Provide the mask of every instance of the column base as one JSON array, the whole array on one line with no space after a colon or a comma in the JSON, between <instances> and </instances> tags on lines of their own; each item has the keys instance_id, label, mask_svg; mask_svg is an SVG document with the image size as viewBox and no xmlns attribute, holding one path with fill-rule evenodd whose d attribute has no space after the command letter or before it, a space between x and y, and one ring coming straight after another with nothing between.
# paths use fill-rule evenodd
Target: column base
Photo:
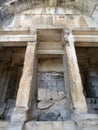
<instances>
[{"instance_id":1,"label":"column base","mask_svg":"<svg viewBox=\"0 0 98 130\"><path fill-rule=\"evenodd\" d=\"M15 108L13 115L12 113L11 122L13 123L17 123L24 122L28 119L27 116L27 110L26 112L25 108Z\"/></svg>"},{"instance_id":2,"label":"column base","mask_svg":"<svg viewBox=\"0 0 98 130\"><path fill-rule=\"evenodd\" d=\"M27 111L26 113L25 108L15 108L13 115L12 113L11 121L7 127L6 130L24 130L24 123L27 119Z\"/></svg>"}]
</instances>

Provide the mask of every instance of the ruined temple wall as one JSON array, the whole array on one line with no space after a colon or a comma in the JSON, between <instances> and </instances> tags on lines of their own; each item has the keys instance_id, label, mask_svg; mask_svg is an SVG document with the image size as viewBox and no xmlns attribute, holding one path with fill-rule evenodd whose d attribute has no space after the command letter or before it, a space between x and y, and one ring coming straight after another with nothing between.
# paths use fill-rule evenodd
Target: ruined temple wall
<instances>
[{"instance_id":1,"label":"ruined temple wall","mask_svg":"<svg viewBox=\"0 0 98 130\"><path fill-rule=\"evenodd\" d=\"M80 10L73 8L68 8L68 9L60 7L55 7L57 8L51 7L47 7L45 8L37 8L25 11L23 13L16 15L9 21L7 23L4 27L18 27L16 28L24 27L28 27L32 30L37 28L41 28L45 27L43 28L52 27L59 27L73 29L73 28L86 27L98 27L98 25L96 21L88 16L83 14L83 13L80 12Z\"/></svg>"},{"instance_id":2,"label":"ruined temple wall","mask_svg":"<svg viewBox=\"0 0 98 130\"><path fill-rule=\"evenodd\" d=\"M72 9L64 10L66 9L60 8L56 8L58 9L52 8L37 8L39 9L34 9L26 11L14 17L13 20L6 24L6 27L18 28L23 27L29 27L31 31L31 33L38 28L46 28L44 29L51 28L66 28L71 29L75 28L96 27L94 28L98 27L97 23L92 19L89 17L84 15L78 10L70 10ZM79 115L81 116L77 115L80 117L73 117L72 121L73 120L75 120L75 122L61 122L61 124L60 124L56 122L51 123L47 122L41 123L43 122L35 122L37 123L31 122L33 121L27 123L25 126L26 128L24 129L29 129L29 130L33 128L34 129L46 129L44 128L51 130L57 129L61 129L62 130L66 128L69 130L69 129L76 130L86 130L91 129L97 130L98 126L97 124L98 124L96 115L91 116L89 115ZM20 125L18 129L22 129ZM25 103L25 99L23 103L24 105ZM20 124L17 124L17 128L18 126ZM78 120L77 123L76 122L76 120ZM91 122L88 121L91 120ZM31 58L32 60L32 55ZM20 103L21 105L21 100ZM72 123L72 127L71 125ZM91 126L89 126L90 124ZM65 12L66 11L66 14ZM26 81L25 82L26 84ZM21 91L22 93L22 90ZM92 125L91 124L92 122ZM13 127L12 128L13 130Z\"/></svg>"}]
</instances>

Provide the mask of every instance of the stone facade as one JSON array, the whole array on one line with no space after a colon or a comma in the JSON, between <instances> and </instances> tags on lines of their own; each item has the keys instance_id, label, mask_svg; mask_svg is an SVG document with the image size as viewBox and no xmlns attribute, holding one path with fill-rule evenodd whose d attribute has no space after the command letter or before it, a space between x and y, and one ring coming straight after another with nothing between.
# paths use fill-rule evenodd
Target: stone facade
<instances>
[{"instance_id":1,"label":"stone facade","mask_svg":"<svg viewBox=\"0 0 98 130\"><path fill-rule=\"evenodd\" d=\"M61 0L29 1L20 1L17 0L13 1L8 1L4 2L0 8L4 10L0 13L1 20L0 20L2 27L0 30L0 98L0 130L5 130L3 129L12 130L56 130L89 130L98 130L98 100L97 102L98 94L98 81L97 83L98 75L97 59L98 35L98 30L97 5L98 5L96 1L89 0L87 5L87 0L84 2L77 0ZM16 10L16 5L19 6ZM1 22L4 21L4 24Z\"/></svg>"}]
</instances>

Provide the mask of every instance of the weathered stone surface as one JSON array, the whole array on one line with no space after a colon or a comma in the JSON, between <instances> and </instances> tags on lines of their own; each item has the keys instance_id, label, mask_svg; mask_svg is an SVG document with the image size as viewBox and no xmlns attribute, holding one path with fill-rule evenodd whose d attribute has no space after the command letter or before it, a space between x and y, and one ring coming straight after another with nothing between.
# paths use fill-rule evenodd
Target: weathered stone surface
<instances>
[{"instance_id":1,"label":"weathered stone surface","mask_svg":"<svg viewBox=\"0 0 98 130\"><path fill-rule=\"evenodd\" d=\"M40 111L40 113L38 117L39 120L46 121L53 121L62 120L60 121L67 119L69 116L69 111L67 111L68 107L67 101L65 93L64 83L64 79L63 74L59 72L55 72L53 70L55 70L56 69L49 69L51 68L55 68L54 63L53 65L53 62L51 66L51 62L46 62L48 63L48 69L46 69L47 65L47 64L44 63L45 59L41 65L41 61L39 62L38 66L39 64L38 69L40 72L38 74L37 87L38 85L38 96L37 98L39 102L38 103L38 109L42 110L44 111ZM60 68L56 71L61 71L62 67L62 63L59 67ZM43 68L44 69L39 69L39 68ZM52 73L47 72L48 71L49 71ZM54 72L52 72L50 71L51 70ZM57 60L55 61L60 61L58 60ZM50 68L49 66L50 63ZM45 70L46 72L44 72ZM61 64L61 61L60 62Z\"/></svg>"},{"instance_id":2,"label":"weathered stone surface","mask_svg":"<svg viewBox=\"0 0 98 130\"><path fill-rule=\"evenodd\" d=\"M25 110L25 108L15 108L13 113L11 117L11 122L14 123L18 123L22 122L22 123L26 121L27 119L27 114Z\"/></svg>"},{"instance_id":3,"label":"weathered stone surface","mask_svg":"<svg viewBox=\"0 0 98 130\"><path fill-rule=\"evenodd\" d=\"M98 125L91 125L87 126L81 126L80 125L79 130L98 130Z\"/></svg>"},{"instance_id":4,"label":"weathered stone surface","mask_svg":"<svg viewBox=\"0 0 98 130\"><path fill-rule=\"evenodd\" d=\"M53 113L57 112L60 116L62 119L63 120L65 120L69 118L70 116L70 107L68 110L68 104L66 99L64 99L58 102L54 102L56 103L47 111L51 112L55 112Z\"/></svg>"},{"instance_id":5,"label":"weathered stone surface","mask_svg":"<svg viewBox=\"0 0 98 130\"><path fill-rule=\"evenodd\" d=\"M65 93L63 91L59 91L59 92L53 90L52 93L52 99L55 100L59 100L57 101L61 100L65 98Z\"/></svg>"},{"instance_id":6,"label":"weathered stone surface","mask_svg":"<svg viewBox=\"0 0 98 130\"><path fill-rule=\"evenodd\" d=\"M93 18L96 22L97 24L98 22L98 14L97 16L98 12L98 7L97 5L92 16Z\"/></svg>"},{"instance_id":7,"label":"weathered stone surface","mask_svg":"<svg viewBox=\"0 0 98 130\"><path fill-rule=\"evenodd\" d=\"M65 99L65 93L62 91L57 91L57 89L49 90L51 89L38 88L38 98L39 102L41 100L50 100L50 99L54 100L58 100L58 101L63 99L64 97Z\"/></svg>"},{"instance_id":8,"label":"weathered stone surface","mask_svg":"<svg viewBox=\"0 0 98 130\"><path fill-rule=\"evenodd\" d=\"M64 124L64 128L66 128L66 130L78 130L77 127L76 123L72 121L65 121Z\"/></svg>"},{"instance_id":9,"label":"weathered stone surface","mask_svg":"<svg viewBox=\"0 0 98 130\"><path fill-rule=\"evenodd\" d=\"M7 121L0 121L0 130L6 130L6 128L9 122Z\"/></svg>"},{"instance_id":10,"label":"weathered stone surface","mask_svg":"<svg viewBox=\"0 0 98 130\"><path fill-rule=\"evenodd\" d=\"M89 125L98 125L98 118L97 114L72 114L72 120L76 121L78 125L82 125L80 126L86 125L84 126Z\"/></svg>"},{"instance_id":11,"label":"weathered stone surface","mask_svg":"<svg viewBox=\"0 0 98 130\"><path fill-rule=\"evenodd\" d=\"M66 28L72 29L76 27L82 27L93 26L97 27L98 22L97 13L98 13L97 8L97 2L90 0L89 1L85 0L81 1L77 0L73 1L65 0L58 0L56 4L56 0L50 0L50 2L45 0L45 6L50 5L50 6L54 6L58 5L59 7L55 8L51 8L47 7L43 8L38 7L28 11L28 13L25 12L16 16L15 17L10 25L8 23L8 26L13 27L28 27L32 30L38 27L45 28L49 27L62 28ZM65 86L64 85L64 81L54 80L54 78L55 77L50 75L45 77L42 74L43 80L43 84L39 83L38 87L38 97L33 97L37 99L36 103L39 103L35 105L41 110L38 110L38 114L39 115L35 114L35 119L39 117L39 121L49 121L41 124L40 122L35 123L31 123L29 127L27 124L26 129L28 130L32 129L36 130L41 130L45 129L50 130L62 130L66 129L70 130L76 130L76 124L73 122L48 122L51 121L62 121L66 120L70 118L71 108L68 104L68 100L66 97L65 90L61 86L66 87L66 83ZM19 107L24 108L24 110L19 110L12 115L11 121L16 122L22 122L26 121L27 117L26 113L29 108L30 108L32 97L30 96L32 92L30 88L31 88L31 84L34 84L35 79L35 75L32 77L33 72L35 72L31 70L36 70L34 67L35 58L33 53L36 48L35 47L32 49L30 48L27 54L26 59L25 66L23 72L23 76L20 83L20 87L17 100L16 106ZM72 95L73 102L72 104L73 109L77 109L77 112L83 112L83 114L86 110L86 107L85 98L83 97L81 81L77 64L77 61L73 46L70 47L72 40L67 47L67 52L70 53L68 57L70 58L69 62L68 67L71 71L69 72L73 73L68 77L72 78L70 82L71 83L70 87L70 92L73 92L68 95ZM30 2L25 0L19 3L19 2L20 1L17 0L13 1L7 1L6 6L5 8L1 8L1 12L0 13L2 17L3 18L3 16L8 17L7 19L14 14L14 9L16 13L22 10L30 8L34 5L34 7L40 5L44 7L43 3L44 3L42 0L38 1L38 0ZM82 119L79 120L81 124L86 125L88 124L85 124L86 121L95 125L96 126L79 126L79 129L82 130L91 129L91 128L96 130L97 126L93 123L97 122L97 119L92 119L94 121L90 122L89 120L91 120L91 117L88 119L86 119L81 122ZM58 63L53 61L52 63L55 64L53 68L49 69L47 65L44 69L44 73L47 69L47 72L51 71L62 72L63 74L64 69L63 67L59 69L61 70L57 69L60 67ZM17 124L17 126L12 124L12 126L8 129L18 129L16 130L22 129L22 125L21 124ZM81 11L82 12L78 11L75 13L73 8L71 6L76 4L77 1L79 7ZM57 48L51 43L50 47L52 51L53 55L55 53L52 49L56 48L57 50L62 49L61 46ZM51 37L50 39L48 34L44 39L47 37L48 40L52 40L53 37L55 42L61 35L58 35L55 40L54 33L52 39ZM7 108L12 108L14 107L14 103L8 103ZM47 46L45 41L44 40L45 43L44 50L46 46L46 52L48 51L51 56L51 52ZM91 18L83 15L84 12L90 14L88 15L92 17ZM96 82L92 82L92 86L96 86L97 89L97 80ZM10 110L12 111L12 109L10 109L8 115L9 116L11 115ZM43 71L43 68L41 68L37 71ZM66 7L64 6L69 7L70 5L70 9L64 8ZM2 21L4 22L6 20L2 19L1 18L1 23ZM66 93L69 93L69 91L66 91ZM31 62L32 60L33 58L33 63ZM56 76L55 75L56 78L60 75ZM49 61L48 65L50 65ZM45 84L45 88L43 87ZM46 100L50 100L49 102ZM90 19L93 18L94 20ZM39 55L38 53L37 56Z\"/></svg>"},{"instance_id":12,"label":"weathered stone surface","mask_svg":"<svg viewBox=\"0 0 98 130\"><path fill-rule=\"evenodd\" d=\"M6 104L4 103L0 103L0 116L3 116L4 111L6 107Z\"/></svg>"},{"instance_id":13,"label":"weathered stone surface","mask_svg":"<svg viewBox=\"0 0 98 130\"><path fill-rule=\"evenodd\" d=\"M37 118L41 121L53 121L51 117L50 119L48 115L50 113L54 113L52 114L56 116L56 117L54 121L63 121L70 118L70 115L72 112L70 108L68 110L68 104L66 100L67 99L63 99L63 100L52 103L54 104L52 105L48 108L47 109L43 109L43 111L40 111L39 115L37 115Z\"/></svg>"},{"instance_id":14,"label":"weathered stone surface","mask_svg":"<svg viewBox=\"0 0 98 130\"><path fill-rule=\"evenodd\" d=\"M45 113L44 112L39 115L39 121L57 121L58 117L59 117L59 113L55 112L53 112L49 111L51 112Z\"/></svg>"},{"instance_id":15,"label":"weathered stone surface","mask_svg":"<svg viewBox=\"0 0 98 130\"><path fill-rule=\"evenodd\" d=\"M54 103L53 100L46 100L44 101L40 101L38 104L38 108L43 110L46 109L50 108Z\"/></svg>"},{"instance_id":16,"label":"weathered stone surface","mask_svg":"<svg viewBox=\"0 0 98 130\"><path fill-rule=\"evenodd\" d=\"M24 129L23 126L24 128L24 123L11 123L7 126L6 130L23 130Z\"/></svg>"},{"instance_id":17,"label":"weathered stone surface","mask_svg":"<svg viewBox=\"0 0 98 130\"><path fill-rule=\"evenodd\" d=\"M47 116L46 113L41 113L39 116L38 120L41 121L46 121L47 120Z\"/></svg>"},{"instance_id":18,"label":"weathered stone surface","mask_svg":"<svg viewBox=\"0 0 98 130\"><path fill-rule=\"evenodd\" d=\"M32 122L27 122L25 125L25 130L32 130L33 127L34 130L38 129L36 130L41 130L45 129L50 130L66 130L64 129L69 130L77 130L77 128L76 124L72 121L58 122L47 122L41 121L43 122L39 121L41 122L34 122L30 121Z\"/></svg>"},{"instance_id":19,"label":"weathered stone surface","mask_svg":"<svg viewBox=\"0 0 98 130\"><path fill-rule=\"evenodd\" d=\"M56 7L57 3L57 0L49 0L49 6L54 7Z\"/></svg>"},{"instance_id":20,"label":"weathered stone surface","mask_svg":"<svg viewBox=\"0 0 98 130\"><path fill-rule=\"evenodd\" d=\"M86 98L88 109L88 113L95 114L95 113L98 114L98 99L96 98Z\"/></svg>"},{"instance_id":21,"label":"weathered stone surface","mask_svg":"<svg viewBox=\"0 0 98 130\"><path fill-rule=\"evenodd\" d=\"M15 106L16 100L14 99L8 99L6 108L14 108Z\"/></svg>"},{"instance_id":22,"label":"weathered stone surface","mask_svg":"<svg viewBox=\"0 0 98 130\"><path fill-rule=\"evenodd\" d=\"M39 102L41 100L50 100L51 98L51 93L49 89L38 88L38 98Z\"/></svg>"},{"instance_id":23,"label":"weathered stone surface","mask_svg":"<svg viewBox=\"0 0 98 130\"><path fill-rule=\"evenodd\" d=\"M49 120L53 121L57 120L58 115L54 114L56 113L51 112L47 114L47 121L51 121Z\"/></svg>"},{"instance_id":24,"label":"weathered stone surface","mask_svg":"<svg viewBox=\"0 0 98 130\"><path fill-rule=\"evenodd\" d=\"M12 115L14 111L14 108L10 108L10 110L9 108L7 112L5 112L6 114L5 113L5 118L6 120L10 120L10 118Z\"/></svg>"},{"instance_id":25,"label":"weathered stone surface","mask_svg":"<svg viewBox=\"0 0 98 130\"><path fill-rule=\"evenodd\" d=\"M30 96L31 96L30 94L32 90L32 84L34 76L35 62L36 45L36 42L35 45L29 46L28 44L25 57L25 59L23 73L20 83L19 88L17 99L16 104L17 107L19 107L27 109L29 108L30 102L29 100L31 99ZM34 88L34 83L33 86ZM29 56L29 60L28 58ZM26 80L27 79L29 80Z\"/></svg>"}]
</instances>

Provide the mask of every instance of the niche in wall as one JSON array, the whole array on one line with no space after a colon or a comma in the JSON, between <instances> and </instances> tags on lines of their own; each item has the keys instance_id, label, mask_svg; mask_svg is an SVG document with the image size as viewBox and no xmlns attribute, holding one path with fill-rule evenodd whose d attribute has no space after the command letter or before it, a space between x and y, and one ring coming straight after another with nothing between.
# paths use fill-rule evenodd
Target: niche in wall
<instances>
[{"instance_id":1,"label":"niche in wall","mask_svg":"<svg viewBox=\"0 0 98 130\"><path fill-rule=\"evenodd\" d=\"M86 99L88 107L88 112L91 113L97 113L98 115L98 47L76 47L76 55L77 53L78 62L80 70L82 80L84 89L84 92Z\"/></svg>"},{"instance_id":2,"label":"niche in wall","mask_svg":"<svg viewBox=\"0 0 98 130\"><path fill-rule=\"evenodd\" d=\"M22 73L24 59L25 53L25 49L27 48L23 47L2 47L0 50L0 119L3 120L9 120L13 111L13 108L14 110L17 94L17 92L19 87L19 83Z\"/></svg>"},{"instance_id":3,"label":"niche in wall","mask_svg":"<svg viewBox=\"0 0 98 130\"><path fill-rule=\"evenodd\" d=\"M66 86L64 76L65 75L64 72L63 59L64 49L62 45L62 29L41 29L43 30L38 30L38 36L37 55L37 61L36 74L36 78L35 93L33 97L32 110L32 120L43 121L62 121L66 120L70 118L69 114L71 109L71 107L69 107L69 102L67 97L66 96Z\"/></svg>"}]
</instances>

